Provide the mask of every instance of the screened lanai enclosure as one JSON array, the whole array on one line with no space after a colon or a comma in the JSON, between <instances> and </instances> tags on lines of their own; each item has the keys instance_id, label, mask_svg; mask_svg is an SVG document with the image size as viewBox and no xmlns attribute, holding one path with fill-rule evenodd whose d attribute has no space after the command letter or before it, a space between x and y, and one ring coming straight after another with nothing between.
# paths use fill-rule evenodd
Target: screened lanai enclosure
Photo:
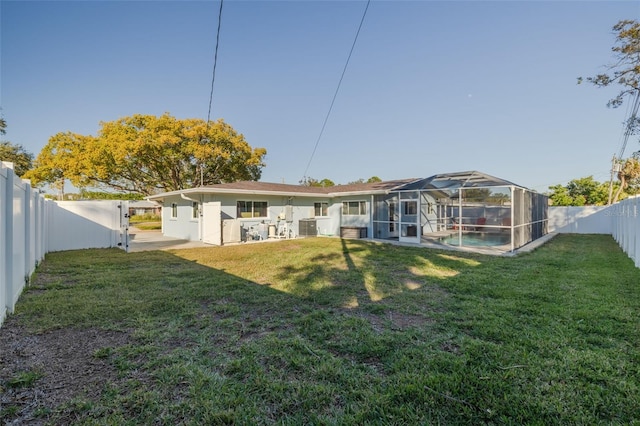
<instances>
[{"instance_id":1,"label":"screened lanai enclosure","mask_svg":"<svg viewBox=\"0 0 640 426\"><path fill-rule=\"evenodd\" d=\"M388 194L374 196L373 223L374 238L397 240L401 242L462 247L503 252L513 251L547 234L548 210L548 197L510 182L477 171L436 175L398 187Z\"/></svg>"}]
</instances>

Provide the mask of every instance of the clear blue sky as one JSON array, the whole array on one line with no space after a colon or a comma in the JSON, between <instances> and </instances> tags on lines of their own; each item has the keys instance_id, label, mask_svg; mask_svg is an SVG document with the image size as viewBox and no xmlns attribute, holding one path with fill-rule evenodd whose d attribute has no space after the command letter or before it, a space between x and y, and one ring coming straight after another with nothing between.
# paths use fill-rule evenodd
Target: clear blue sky
<instances>
[{"instance_id":1,"label":"clear blue sky","mask_svg":"<svg viewBox=\"0 0 640 426\"><path fill-rule=\"evenodd\" d=\"M608 109L605 103L619 91L575 84L578 76L592 76L605 70L604 65L612 63L613 26L619 19L640 19L639 1L491 1L372 1L331 115L307 175L343 183L376 175L384 179L426 177L439 173L476 169L540 191L575 178L592 175L599 181L607 180L611 156L620 150L626 108ZM95 135L101 122L138 113L159 115L167 111L178 118L207 117L219 1L0 1L1 26L1 108L9 128L4 138L37 154L51 136L64 131ZM268 149L262 181L296 183L301 179L328 110L365 7L365 1L228 1L224 3L212 117L223 118L245 136L250 145ZM636 137L628 143L627 156L640 148Z\"/></svg>"}]
</instances>

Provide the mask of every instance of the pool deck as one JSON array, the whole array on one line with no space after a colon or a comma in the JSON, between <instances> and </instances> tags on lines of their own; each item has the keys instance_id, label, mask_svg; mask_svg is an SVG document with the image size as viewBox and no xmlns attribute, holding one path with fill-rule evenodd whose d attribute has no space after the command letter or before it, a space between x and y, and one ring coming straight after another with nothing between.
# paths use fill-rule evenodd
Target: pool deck
<instances>
[{"instance_id":1,"label":"pool deck","mask_svg":"<svg viewBox=\"0 0 640 426\"><path fill-rule=\"evenodd\" d=\"M519 248L513 251L510 250L510 245L492 246L476 246L470 247L448 245L437 242L437 238L450 235L450 232L443 232L442 235L431 234L428 238L423 236L420 243L404 243L397 240L379 239L373 240L380 242L389 243L397 245L419 247L464 252L484 254L498 256L516 256L523 253L528 253L541 246L558 234L556 233L550 233Z\"/></svg>"}]
</instances>

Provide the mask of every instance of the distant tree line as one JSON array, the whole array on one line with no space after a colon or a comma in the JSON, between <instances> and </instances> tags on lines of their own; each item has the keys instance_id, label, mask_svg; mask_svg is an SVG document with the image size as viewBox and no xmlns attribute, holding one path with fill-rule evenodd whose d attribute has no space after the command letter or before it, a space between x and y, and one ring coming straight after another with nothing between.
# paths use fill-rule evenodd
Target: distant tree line
<instances>
[{"instance_id":1,"label":"distant tree line","mask_svg":"<svg viewBox=\"0 0 640 426\"><path fill-rule=\"evenodd\" d=\"M331 187L337 185L331 179L325 178L320 180L310 177L304 177L299 183L300 185L314 187ZM355 181L348 182L347 184L352 184L373 183L380 182L383 180L377 176L373 176L368 179L361 178Z\"/></svg>"},{"instance_id":2,"label":"distant tree line","mask_svg":"<svg viewBox=\"0 0 640 426\"><path fill-rule=\"evenodd\" d=\"M548 187L551 191L548 195L552 205L557 206L575 206L598 205L607 205L609 202L610 182L598 182L591 176L570 180L565 186L560 184ZM636 178L626 182L624 186L619 182L613 182L611 190L619 196L616 201L624 199L631 195L636 195L640 193L640 179Z\"/></svg>"}]
</instances>

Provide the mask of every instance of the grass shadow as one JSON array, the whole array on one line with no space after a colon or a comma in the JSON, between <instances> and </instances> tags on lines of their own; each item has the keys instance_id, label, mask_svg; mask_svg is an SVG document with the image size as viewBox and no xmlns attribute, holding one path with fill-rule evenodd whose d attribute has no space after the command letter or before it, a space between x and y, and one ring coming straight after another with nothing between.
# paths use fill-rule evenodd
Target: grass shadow
<instances>
[{"instance_id":1,"label":"grass shadow","mask_svg":"<svg viewBox=\"0 0 640 426\"><path fill-rule=\"evenodd\" d=\"M50 423L95 422L108 424L131 423L256 424L379 424L383 418L394 424L550 423L559 424L632 423L637 417L639 349L632 344L640 340L638 272L610 238L601 236L561 236L530 254L509 259L358 241L320 238L221 248L207 248L125 254L118 250L87 250L49 254L0 333L0 388L19 380L26 370L40 373L29 385L42 404L24 412L17 393L3 399L2 421L13 422L34 417ZM74 362L60 336L77 352L87 368L68 369L79 386L67 402L46 406L61 377L36 365L26 365L24 353L35 350L53 366ZM104 373L103 381L86 380Z\"/></svg>"}]
</instances>

